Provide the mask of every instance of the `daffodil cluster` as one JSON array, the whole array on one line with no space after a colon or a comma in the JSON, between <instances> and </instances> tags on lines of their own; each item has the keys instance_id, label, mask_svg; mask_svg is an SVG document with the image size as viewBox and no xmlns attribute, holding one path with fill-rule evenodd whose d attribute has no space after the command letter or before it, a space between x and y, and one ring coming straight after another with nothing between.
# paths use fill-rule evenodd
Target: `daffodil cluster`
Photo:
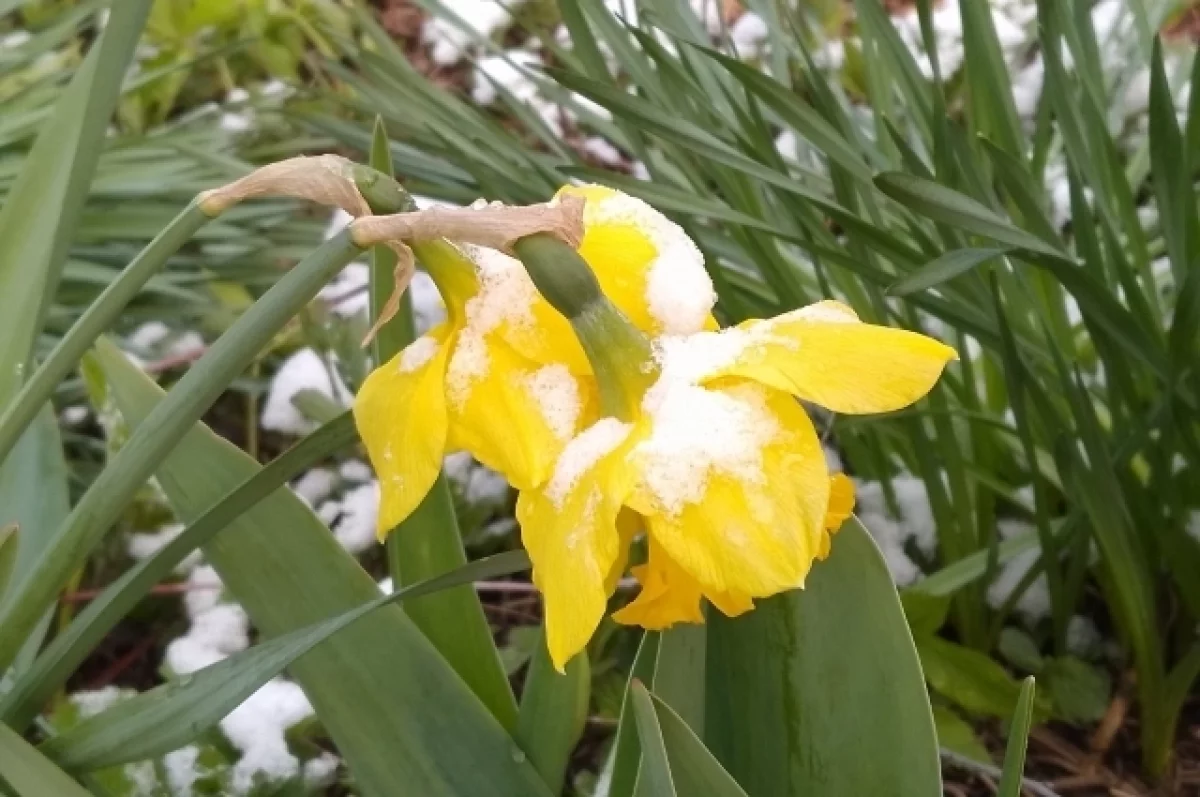
<instances>
[{"instance_id":1,"label":"daffodil cluster","mask_svg":"<svg viewBox=\"0 0 1200 797\"><path fill-rule=\"evenodd\" d=\"M382 486L381 536L413 510L433 483L447 449L464 449L503 473L520 492L516 513L545 605L548 647L559 669L585 645L603 617L635 536L645 533L648 557L632 570L642 590L614 619L652 629L703 620L702 598L730 617L751 610L754 600L802 586L813 562L829 554L831 535L853 509L853 485L843 475L830 476L816 431L797 398L843 414L880 413L905 407L928 393L954 352L943 344L916 333L863 323L846 305L828 300L773 318L718 331L711 314L716 296L697 247L680 228L641 201L607 188L566 188L585 197L584 234L579 250L608 299L649 339L648 357L629 357L624 407L601 406L597 375L568 322L540 297L520 262L496 252L442 244L420 255L447 301L449 320L374 372L360 391L354 413Z\"/></svg>"}]
</instances>

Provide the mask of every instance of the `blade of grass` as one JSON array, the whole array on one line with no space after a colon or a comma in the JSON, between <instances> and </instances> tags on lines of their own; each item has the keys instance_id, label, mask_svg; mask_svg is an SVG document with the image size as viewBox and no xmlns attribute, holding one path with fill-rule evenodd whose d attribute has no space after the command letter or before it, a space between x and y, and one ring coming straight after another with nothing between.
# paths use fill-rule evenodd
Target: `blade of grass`
<instances>
[{"instance_id":1,"label":"blade of grass","mask_svg":"<svg viewBox=\"0 0 1200 797\"><path fill-rule=\"evenodd\" d=\"M90 793L6 725L0 724L0 792L11 793L12 797L93 797Z\"/></svg>"},{"instance_id":2,"label":"blade of grass","mask_svg":"<svg viewBox=\"0 0 1200 797\"><path fill-rule=\"evenodd\" d=\"M549 657L543 629L534 650L523 690L515 736L517 742L529 757L551 792L558 794L562 791L569 760L585 726L589 704L591 671L586 649L568 661L564 674L556 672Z\"/></svg>"},{"instance_id":3,"label":"blade of grass","mask_svg":"<svg viewBox=\"0 0 1200 797\"><path fill-rule=\"evenodd\" d=\"M1055 258L1070 260L1069 255L1039 238L1019 229L983 205L971 198L935 182L899 172L889 172L877 176L874 183L885 194L906 207L937 221L998 242Z\"/></svg>"},{"instance_id":4,"label":"blade of grass","mask_svg":"<svg viewBox=\"0 0 1200 797\"><path fill-rule=\"evenodd\" d=\"M76 617L68 627L57 635L29 669L0 700L0 718L17 729L26 727L44 705L120 620L125 617L152 588L166 579L191 552L203 546L240 516L309 468L354 442L358 438L350 413L346 411L308 436L236 487L153 555L137 563L111 584Z\"/></svg>"},{"instance_id":5,"label":"blade of grass","mask_svg":"<svg viewBox=\"0 0 1200 797\"><path fill-rule=\"evenodd\" d=\"M1001 779L997 793L998 797L1020 797L1022 789L1025 757L1033 715L1035 687L1035 680L1032 675L1024 680L1016 708L1010 724Z\"/></svg>"},{"instance_id":6,"label":"blade of grass","mask_svg":"<svg viewBox=\"0 0 1200 797\"><path fill-rule=\"evenodd\" d=\"M19 526L14 522L0 528L0 598L2 598L16 562L19 540Z\"/></svg>"},{"instance_id":7,"label":"blade of grass","mask_svg":"<svg viewBox=\"0 0 1200 797\"><path fill-rule=\"evenodd\" d=\"M746 793L721 765L687 723L664 701L649 693L641 682L636 681L631 684L632 699L643 752L643 772L648 788L642 793L659 797L672 797L676 795L715 797L746 797Z\"/></svg>"},{"instance_id":8,"label":"blade of grass","mask_svg":"<svg viewBox=\"0 0 1200 797\"><path fill-rule=\"evenodd\" d=\"M55 546L28 569L0 607L0 668L7 668L29 631L101 539L130 499L189 428L286 323L315 296L319 289L361 252L345 232L333 238L286 274L209 349L172 390L170 397L159 406L97 478L57 531Z\"/></svg>"},{"instance_id":9,"label":"blade of grass","mask_svg":"<svg viewBox=\"0 0 1200 797\"><path fill-rule=\"evenodd\" d=\"M277 676L303 655L377 609L460 585L507 575L529 568L529 560L524 551L511 551L465 565L453 571L390 593L339 615L271 639L196 672L137 695L87 719L65 733L44 743L39 750L69 771L87 771L160 756L187 745L212 728L266 682Z\"/></svg>"},{"instance_id":10,"label":"blade of grass","mask_svg":"<svg viewBox=\"0 0 1200 797\"><path fill-rule=\"evenodd\" d=\"M0 470L0 524L15 523L20 529L21 540L7 591L0 591L0 607L12 596L24 573L45 555L56 543L56 534L70 509L69 474L56 417L51 407L46 406L33 420ZM15 676L27 670L41 646L51 620L51 607L47 607L24 641L10 673Z\"/></svg>"},{"instance_id":11,"label":"blade of grass","mask_svg":"<svg viewBox=\"0 0 1200 797\"><path fill-rule=\"evenodd\" d=\"M1012 250L1007 248L965 248L950 251L928 263L916 272L905 277L889 289L888 293L894 296L902 297L938 286L987 262Z\"/></svg>"},{"instance_id":12,"label":"blade of grass","mask_svg":"<svg viewBox=\"0 0 1200 797\"><path fill-rule=\"evenodd\" d=\"M0 406L6 405L21 385L43 319L57 288L60 274L105 138L106 130L120 94L121 84L150 7L150 0L127 0L112 7L108 22L62 96L27 157L0 213L0 319L4 319L0 342Z\"/></svg>"}]
</instances>

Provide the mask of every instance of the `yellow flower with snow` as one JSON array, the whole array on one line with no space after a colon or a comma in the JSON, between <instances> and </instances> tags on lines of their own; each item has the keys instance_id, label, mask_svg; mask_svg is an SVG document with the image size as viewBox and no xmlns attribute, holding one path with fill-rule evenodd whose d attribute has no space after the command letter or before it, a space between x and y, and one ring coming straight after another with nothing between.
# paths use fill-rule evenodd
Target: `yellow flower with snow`
<instances>
[{"instance_id":1,"label":"yellow flower with snow","mask_svg":"<svg viewBox=\"0 0 1200 797\"><path fill-rule=\"evenodd\" d=\"M448 319L371 374L358 393L354 409L356 422L380 481L382 497L377 529L382 538L417 507L436 479L444 453L463 449L505 476L519 490L545 482L564 443L595 417L596 389L589 362L568 321L539 295L519 261L491 249L440 242L415 247L448 306ZM709 313L716 298L700 253L682 229L642 201L606 188L587 186L561 189L585 197L585 234L579 251L592 267L605 294L645 333L686 334L717 326Z\"/></svg>"},{"instance_id":2,"label":"yellow flower with snow","mask_svg":"<svg viewBox=\"0 0 1200 797\"><path fill-rule=\"evenodd\" d=\"M561 449L594 410L594 381L577 377L563 364L578 346L567 327L565 335L551 336L534 352L544 359L527 357L507 341L536 331L538 316L552 311L538 294L519 261L492 249L441 242L424 247L423 259L447 306L447 320L418 339L367 377L356 397L353 414L382 488L378 530L381 539L412 512L432 487L448 451L465 450L505 476L517 489L526 489L546 480Z\"/></svg>"},{"instance_id":3,"label":"yellow flower with snow","mask_svg":"<svg viewBox=\"0 0 1200 797\"><path fill-rule=\"evenodd\" d=\"M954 353L949 347L917 333L863 323L845 305L827 300L768 320L754 320L726 330L662 336L654 342L659 377L626 421L606 416L569 441L545 485L522 492L516 509L538 587L544 593L548 646L559 669L585 645L604 613L616 572L620 572L638 516L648 537L649 559L635 574L643 585L640 595L614 618L652 628L701 621L701 596L730 616L752 609L753 600L802 586L813 561L829 553L830 535L852 509L852 488L844 476L831 480L817 434L795 396L839 413L878 413L901 409L927 394Z\"/></svg>"}]
</instances>

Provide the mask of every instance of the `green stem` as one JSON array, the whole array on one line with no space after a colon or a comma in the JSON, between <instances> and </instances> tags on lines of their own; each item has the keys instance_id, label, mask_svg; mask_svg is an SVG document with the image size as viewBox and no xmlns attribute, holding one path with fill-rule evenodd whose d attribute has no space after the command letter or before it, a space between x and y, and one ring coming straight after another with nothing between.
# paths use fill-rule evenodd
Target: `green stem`
<instances>
[{"instance_id":1,"label":"green stem","mask_svg":"<svg viewBox=\"0 0 1200 797\"><path fill-rule=\"evenodd\" d=\"M233 325L188 372L138 428L93 483L55 534L55 546L10 589L0 606L0 672L11 664L26 636L69 579L72 572L84 562L135 494L189 429L280 330L336 274L363 251L351 241L348 231L332 238L286 274Z\"/></svg>"},{"instance_id":2,"label":"green stem","mask_svg":"<svg viewBox=\"0 0 1200 797\"><path fill-rule=\"evenodd\" d=\"M477 594L471 585L463 585L409 601L404 611L499 722L511 732L517 725L517 705ZM444 474L440 474L431 489L413 513L388 536L386 548L389 571L397 587L404 587L459 569L468 562L449 484ZM383 124L377 120L373 138L370 169L356 167L355 181L374 214L385 214L412 210L416 207L407 193L390 177L392 166ZM411 297L407 292L402 296L396 316L380 328L373 343L376 366L383 365L417 337ZM395 287L393 277L396 255L385 246L374 246L371 251L371 322L378 318ZM413 246L426 268L452 269L459 262L467 269L460 275L442 273L443 279L475 279L474 269L459 256L449 257L439 249L451 246L443 240Z\"/></svg>"},{"instance_id":3,"label":"green stem","mask_svg":"<svg viewBox=\"0 0 1200 797\"><path fill-rule=\"evenodd\" d=\"M85 311L22 388L0 417L0 463L6 459L17 441L62 380L76 365L94 341L118 319L122 311L152 276L162 269L166 263L210 218L193 202L172 220L142 251Z\"/></svg>"},{"instance_id":4,"label":"green stem","mask_svg":"<svg viewBox=\"0 0 1200 797\"><path fill-rule=\"evenodd\" d=\"M603 408L607 414L629 422L637 413L642 397L659 375L650 342L603 293L590 267L574 249L548 234L534 234L518 240L513 247L542 296L569 320L591 364L599 386Z\"/></svg>"}]
</instances>

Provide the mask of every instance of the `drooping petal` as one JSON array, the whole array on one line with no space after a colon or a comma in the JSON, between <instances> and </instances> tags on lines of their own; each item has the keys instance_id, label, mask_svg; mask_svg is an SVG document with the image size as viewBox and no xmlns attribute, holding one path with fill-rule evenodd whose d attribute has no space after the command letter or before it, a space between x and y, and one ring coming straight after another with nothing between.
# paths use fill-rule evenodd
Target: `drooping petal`
<instances>
[{"instance_id":1,"label":"drooping petal","mask_svg":"<svg viewBox=\"0 0 1200 797\"><path fill-rule=\"evenodd\" d=\"M449 448L468 451L484 464L503 474L514 487L523 491L547 481L560 451L598 406L593 380L574 376L562 365L542 366L525 359L494 334L480 340L465 333L458 338L447 372L447 395L450 413Z\"/></svg>"},{"instance_id":2,"label":"drooping petal","mask_svg":"<svg viewBox=\"0 0 1200 797\"><path fill-rule=\"evenodd\" d=\"M635 326L647 333L679 335L717 328L711 314L716 297L700 251L681 228L642 200L603 186L565 186L558 195L568 193L586 198L584 217L585 233L578 252L592 268L606 296L624 312Z\"/></svg>"},{"instance_id":3,"label":"drooping petal","mask_svg":"<svg viewBox=\"0 0 1200 797\"><path fill-rule=\"evenodd\" d=\"M624 608L613 614L613 619L622 624L637 625L650 630L663 630L679 622L698 623L705 622L700 599L706 597L727 616L737 616L753 608L753 602L746 596L733 593L704 593L698 582L671 559L655 541L651 538L647 564L633 568L633 574L641 585L641 590L636 598Z\"/></svg>"},{"instance_id":4,"label":"drooping petal","mask_svg":"<svg viewBox=\"0 0 1200 797\"><path fill-rule=\"evenodd\" d=\"M603 419L573 439L557 462L552 479L540 488L522 491L517 503L517 518L522 530L522 541L534 565L534 580L544 597L548 649L555 667L561 672L569 660L584 647L605 613L609 591L605 583L621 555L621 535L616 522L633 475L625 459L628 447L635 434L632 427L612 419Z\"/></svg>"},{"instance_id":5,"label":"drooping petal","mask_svg":"<svg viewBox=\"0 0 1200 797\"><path fill-rule=\"evenodd\" d=\"M708 380L729 376L744 377L790 393L836 412L854 414L887 412L903 408L925 396L934 385L947 362L955 358L955 350L927 336L905 330L862 323L848 306L832 301L825 301L766 320L747 321L736 328L747 336L748 343L734 359L708 374Z\"/></svg>"},{"instance_id":6,"label":"drooping petal","mask_svg":"<svg viewBox=\"0 0 1200 797\"><path fill-rule=\"evenodd\" d=\"M356 424L378 478L381 492L377 531L381 540L414 510L427 493L438 476L446 446L448 421L444 384L448 350L453 343L454 336L449 325L443 324L412 343L390 361L377 369L366 379L356 397L353 410Z\"/></svg>"},{"instance_id":7,"label":"drooping petal","mask_svg":"<svg viewBox=\"0 0 1200 797\"><path fill-rule=\"evenodd\" d=\"M748 384L722 388L721 393L756 406L755 425L769 428L770 435L758 443L761 447L757 464L741 453L734 466L725 467L719 458L712 458L706 472L689 471L665 480L653 472L670 465L670 450L655 451L651 445L634 450L639 472L639 487L629 503L649 517L649 534L709 595L760 597L801 586L824 536L823 521L828 504L829 478L822 449L808 416L791 396ZM663 488L644 489L658 481L678 483L684 479L700 483L688 485L688 500L678 509L663 500ZM696 428L693 433L700 439L717 436L717 428Z\"/></svg>"},{"instance_id":8,"label":"drooping petal","mask_svg":"<svg viewBox=\"0 0 1200 797\"><path fill-rule=\"evenodd\" d=\"M855 503L855 490L853 481L843 473L837 473L830 478L830 487L829 502L824 522L825 533L822 537L822 543L818 552L818 559L824 560L828 555L831 548L832 538L840 529L845 520L852 514Z\"/></svg>"}]
</instances>

